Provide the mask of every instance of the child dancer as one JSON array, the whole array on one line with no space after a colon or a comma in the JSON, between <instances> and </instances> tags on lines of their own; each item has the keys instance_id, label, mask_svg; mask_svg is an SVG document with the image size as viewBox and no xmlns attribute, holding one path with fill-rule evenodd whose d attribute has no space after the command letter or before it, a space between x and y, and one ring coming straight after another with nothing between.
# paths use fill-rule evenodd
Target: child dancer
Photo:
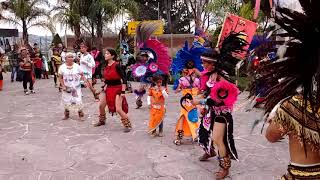
<instances>
[{"instance_id":1,"label":"child dancer","mask_svg":"<svg viewBox=\"0 0 320 180\"><path fill-rule=\"evenodd\" d=\"M184 136L188 137L192 136L192 139L195 140L197 139L197 130L199 126L198 118L196 113L194 119L190 119L188 115L189 115L190 111L195 112L197 112L196 106L194 106L191 102L191 101L186 98L183 98L182 102L180 103L184 106L181 108L181 112L176 126L175 132L176 138L174 142L174 144L179 145L181 145L181 141L183 137ZM192 97L197 96L199 91L200 85L200 80L195 76L194 72L190 69L185 68L182 73L183 75L184 76L179 79L179 83L177 89L174 91L177 93L182 91L182 93L183 97L191 96Z\"/></svg>"},{"instance_id":2,"label":"child dancer","mask_svg":"<svg viewBox=\"0 0 320 180\"><path fill-rule=\"evenodd\" d=\"M149 132L153 138L157 135L160 137L164 136L163 135L163 121L166 110L165 109L165 98L168 97L167 89L166 88L162 86L162 77L159 75L154 75L152 78L153 83L149 90L147 99L147 103L150 109L150 114L149 127L148 134ZM159 128L159 134L155 133L157 128Z\"/></svg>"}]
</instances>

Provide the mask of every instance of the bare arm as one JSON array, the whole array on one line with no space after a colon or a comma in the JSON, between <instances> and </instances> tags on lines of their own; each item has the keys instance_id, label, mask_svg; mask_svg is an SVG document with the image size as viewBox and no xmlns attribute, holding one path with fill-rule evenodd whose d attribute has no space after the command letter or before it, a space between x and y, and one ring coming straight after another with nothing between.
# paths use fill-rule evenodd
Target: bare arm
<instances>
[{"instance_id":1,"label":"bare arm","mask_svg":"<svg viewBox=\"0 0 320 180\"><path fill-rule=\"evenodd\" d=\"M181 86L180 83L175 91L175 93L177 93L181 92Z\"/></svg>"},{"instance_id":2,"label":"bare arm","mask_svg":"<svg viewBox=\"0 0 320 180\"><path fill-rule=\"evenodd\" d=\"M282 127L278 124L272 121L271 122L268 127L266 131L266 132L265 136L268 141L272 143L276 142L282 138L285 134L285 132Z\"/></svg>"},{"instance_id":3,"label":"bare arm","mask_svg":"<svg viewBox=\"0 0 320 180\"><path fill-rule=\"evenodd\" d=\"M59 81L61 85L64 90L66 89L66 87L63 80L63 75L61 74L59 74L58 79L59 77Z\"/></svg>"},{"instance_id":4,"label":"bare arm","mask_svg":"<svg viewBox=\"0 0 320 180\"><path fill-rule=\"evenodd\" d=\"M196 76L199 77L201 76L201 72L197 69L195 67L195 71L194 71Z\"/></svg>"}]
</instances>

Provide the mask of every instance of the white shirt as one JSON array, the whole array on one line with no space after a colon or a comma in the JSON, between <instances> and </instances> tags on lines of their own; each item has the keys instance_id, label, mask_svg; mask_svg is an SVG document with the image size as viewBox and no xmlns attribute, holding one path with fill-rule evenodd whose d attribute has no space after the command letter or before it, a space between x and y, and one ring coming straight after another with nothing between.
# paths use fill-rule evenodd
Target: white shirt
<instances>
[{"instance_id":1,"label":"white shirt","mask_svg":"<svg viewBox=\"0 0 320 180\"><path fill-rule=\"evenodd\" d=\"M89 54L84 55L83 53L81 56L80 61L80 65L81 69L84 74L84 75L88 80L88 78L91 79L92 77L92 70L95 65L95 63L94 59L91 54L87 53Z\"/></svg>"},{"instance_id":2,"label":"white shirt","mask_svg":"<svg viewBox=\"0 0 320 180\"><path fill-rule=\"evenodd\" d=\"M66 61L65 57L66 59L66 52L63 51L61 54L61 59L64 64Z\"/></svg>"},{"instance_id":3,"label":"white shirt","mask_svg":"<svg viewBox=\"0 0 320 180\"><path fill-rule=\"evenodd\" d=\"M80 66L74 62L72 68L68 68L66 64L65 63L60 66L58 71L59 75L62 75L63 77L64 84L68 87L76 88L80 86L80 81L82 72Z\"/></svg>"}]
</instances>

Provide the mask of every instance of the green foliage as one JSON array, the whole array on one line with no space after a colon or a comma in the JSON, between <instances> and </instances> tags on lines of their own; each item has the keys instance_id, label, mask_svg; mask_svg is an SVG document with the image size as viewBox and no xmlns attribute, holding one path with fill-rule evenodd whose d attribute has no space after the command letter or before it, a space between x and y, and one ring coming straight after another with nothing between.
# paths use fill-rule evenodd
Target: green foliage
<instances>
[{"instance_id":1,"label":"green foliage","mask_svg":"<svg viewBox=\"0 0 320 180\"><path fill-rule=\"evenodd\" d=\"M220 27L217 27L213 34L212 38L212 42L213 46L217 46L216 45L218 41L219 36L222 28L222 26L218 26Z\"/></svg>"},{"instance_id":2,"label":"green foliage","mask_svg":"<svg viewBox=\"0 0 320 180\"><path fill-rule=\"evenodd\" d=\"M223 25L222 24L226 13L238 14L241 6L242 4L240 0L214 0L209 2L206 8L206 11L211 13L212 17L211 16L211 21L217 26Z\"/></svg>"},{"instance_id":3,"label":"green foliage","mask_svg":"<svg viewBox=\"0 0 320 180\"><path fill-rule=\"evenodd\" d=\"M170 33L170 28L168 27L172 26L172 33L190 33L190 23L193 17L191 12L190 14L188 8L188 6L184 1L174 0L170 1L171 7L166 7L167 5L164 1L150 0L135 0L136 4L137 3L140 10L137 15L138 16L132 16L137 20L157 20L158 18L158 2L160 10L159 11L160 19L164 19L166 23L165 26L165 30L164 28L165 33ZM168 21L167 13L170 13L171 22L171 26Z\"/></svg>"},{"instance_id":4,"label":"green foliage","mask_svg":"<svg viewBox=\"0 0 320 180\"><path fill-rule=\"evenodd\" d=\"M51 22L49 14L45 7L50 5L48 1L46 0L7 0L2 2L1 3L1 16L0 21L4 22L18 26L21 26L23 30L23 35L24 43L28 44L28 29L32 27L42 27L48 29L52 32L54 32L55 31L53 26Z\"/></svg>"},{"instance_id":5,"label":"green foliage","mask_svg":"<svg viewBox=\"0 0 320 180\"><path fill-rule=\"evenodd\" d=\"M53 44L56 46L60 43L62 43L62 41L58 33L56 34L55 34L53 38L52 43Z\"/></svg>"}]
</instances>

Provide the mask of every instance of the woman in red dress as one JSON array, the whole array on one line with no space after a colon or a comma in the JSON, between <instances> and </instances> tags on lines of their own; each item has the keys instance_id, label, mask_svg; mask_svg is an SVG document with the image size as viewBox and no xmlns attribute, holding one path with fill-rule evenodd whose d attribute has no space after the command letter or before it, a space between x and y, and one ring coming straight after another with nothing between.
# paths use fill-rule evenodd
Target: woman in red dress
<instances>
[{"instance_id":1,"label":"woman in red dress","mask_svg":"<svg viewBox=\"0 0 320 180\"><path fill-rule=\"evenodd\" d=\"M116 63L117 55L114 49L107 49L105 54L105 58L107 65L104 70L105 87L104 88L105 93L100 96L106 96L101 99L99 109L100 113L99 118L99 122L96 123L95 126L105 125L106 116L105 107L108 106L109 111L111 114L118 113L125 128L123 132L130 132L132 127L127 114L128 112L128 105L125 96L125 91L127 82L125 76L125 74L122 69L119 63L117 61Z\"/></svg>"}]
</instances>

